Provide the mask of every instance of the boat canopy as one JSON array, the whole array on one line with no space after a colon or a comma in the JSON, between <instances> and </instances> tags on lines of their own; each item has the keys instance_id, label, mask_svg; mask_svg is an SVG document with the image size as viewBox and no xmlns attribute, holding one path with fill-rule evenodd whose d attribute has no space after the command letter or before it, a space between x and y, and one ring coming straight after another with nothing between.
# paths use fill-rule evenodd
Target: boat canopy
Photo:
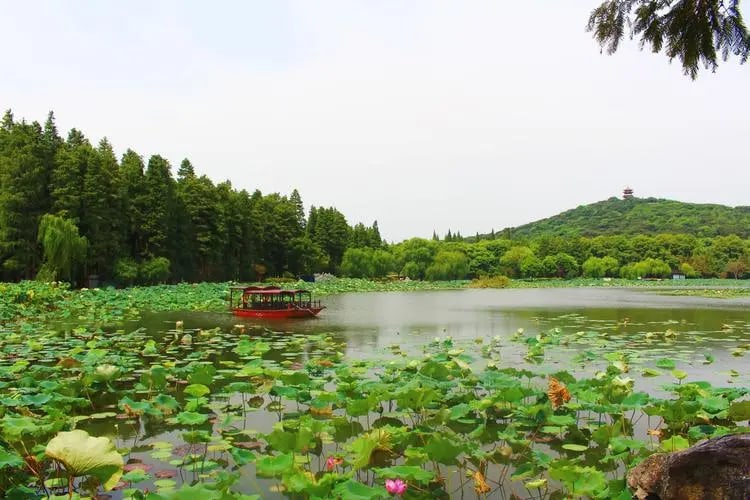
<instances>
[{"instance_id":1,"label":"boat canopy","mask_svg":"<svg viewBox=\"0 0 750 500\"><path fill-rule=\"evenodd\" d=\"M298 294L311 293L307 290L302 289L284 290L277 286L268 286L264 287L260 286L249 286L245 287L239 286L237 287L232 287L232 289L241 291L245 295L253 294L256 295L296 295Z\"/></svg>"}]
</instances>

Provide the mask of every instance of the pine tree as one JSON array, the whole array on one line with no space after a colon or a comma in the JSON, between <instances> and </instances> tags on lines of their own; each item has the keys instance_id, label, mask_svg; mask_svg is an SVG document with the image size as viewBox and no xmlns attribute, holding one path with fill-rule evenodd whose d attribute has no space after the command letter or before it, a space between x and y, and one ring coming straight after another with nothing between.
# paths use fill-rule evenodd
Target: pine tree
<instances>
[{"instance_id":1,"label":"pine tree","mask_svg":"<svg viewBox=\"0 0 750 500\"><path fill-rule=\"evenodd\" d=\"M377 220L375 220L372 225L371 235L372 233L371 242L371 248L380 248L383 242L380 234Z\"/></svg>"},{"instance_id":2,"label":"pine tree","mask_svg":"<svg viewBox=\"0 0 750 500\"><path fill-rule=\"evenodd\" d=\"M146 189L143 158L132 150L128 148L121 161L118 193L122 204L122 236L125 242L125 247L121 257L131 257L138 260L146 256L146 238L144 229L146 214L149 209L146 194Z\"/></svg>"},{"instance_id":3,"label":"pine tree","mask_svg":"<svg viewBox=\"0 0 750 500\"><path fill-rule=\"evenodd\" d=\"M0 126L4 132L11 133L14 123L14 117L12 112L9 108L4 114L2 122Z\"/></svg>"},{"instance_id":4,"label":"pine tree","mask_svg":"<svg viewBox=\"0 0 750 500\"><path fill-rule=\"evenodd\" d=\"M87 167L93 153L93 149L88 141L81 132L75 129L71 129L66 142L61 147L56 156L50 182L50 192L52 200L52 212L64 218L68 218L77 223L81 222L82 206L82 200L81 196Z\"/></svg>"},{"instance_id":5,"label":"pine tree","mask_svg":"<svg viewBox=\"0 0 750 500\"><path fill-rule=\"evenodd\" d=\"M177 173L177 180L179 181L195 177L195 173L194 168L192 164L188 158L184 158L181 163Z\"/></svg>"},{"instance_id":6,"label":"pine tree","mask_svg":"<svg viewBox=\"0 0 750 500\"><path fill-rule=\"evenodd\" d=\"M333 207L327 208L318 208L316 211L316 221L314 233L311 235L313 242L317 244L324 252L328 258L328 266L327 271L332 272L337 272L347 246L349 235L351 230L343 214Z\"/></svg>"},{"instance_id":7,"label":"pine tree","mask_svg":"<svg viewBox=\"0 0 750 500\"><path fill-rule=\"evenodd\" d=\"M214 234L215 248L210 254L210 265L213 270L214 279L231 279L236 280L241 279L242 269L242 260L246 222L251 216L246 204L247 198L247 192L239 193L232 188L231 182L226 181L217 185L215 190L217 200L216 207L217 215ZM245 272L250 273L249 265Z\"/></svg>"},{"instance_id":8,"label":"pine tree","mask_svg":"<svg viewBox=\"0 0 750 500\"><path fill-rule=\"evenodd\" d=\"M185 236L184 240L175 256L175 261L182 264L187 279L196 279L207 280L211 279L213 273L218 271L217 267L223 267L218 256L221 251L220 241L221 237L219 227L222 217L218 190L206 176L197 177L189 175L180 178L177 184L177 196L180 208L180 216L177 225Z\"/></svg>"},{"instance_id":9,"label":"pine tree","mask_svg":"<svg viewBox=\"0 0 750 500\"><path fill-rule=\"evenodd\" d=\"M290 196L290 201L294 206L296 210L296 221L300 231L304 231L306 224L304 206L300 195L296 187L292 192Z\"/></svg>"},{"instance_id":10,"label":"pine tree","mask_svg":"<svg viewBox=\"0 0 750 500\"><path fill-rule=\"evenodd\" d=\"M145 205L147 209L144 215L143 227L145 239L145 255L150 258L157 257L166 257L170 254L168 246L168 240L170 227L169 225L174 196L174 181L171 176L169 161L158 155L153 155L149 159L144 178L145 188Z\"/></svg>"},{"instance_id":11,"label":"pine tree","mask_svg":"<svg viewBox=\"0 0 750 500\"><path fill-rule=\"evenodd\" d=\"M305 230L306 230L306 234L311 238L314 234L316 229L317 223L317 211L315 206L311 206Z\"/></svg>"},{"instance_id":12,"label":"pine tree","mask_svg":"<svg viewBox=\"0 0 750 500\"><path fill-rule=\"evenodd\" d=\"M51 204L51 194L49 191L51 188L51 175L55 168L56 159L64 143L63 139L59 134L55 122L54 112L50 111L44 125L42 137L42 144L45 166L45 172L48 174L45 180L45 186L47 193L44 195L48 203ZM46 212L51 210L51 205L44 208Z\"/></svg>"},{"instance_id":13,"label":"pine tree","mask_svg":"<svg viewBox=\"0 0 750 500\"><path fill-rule=\"evenodd\" d=\"M122 252L121 204L118 189L120 183L119 167L111 144L104 137L90 156L84 179L82 198L81 232L89 240L88 267L88 272L110 278L115 260Z\"/></svg>"},{"instance_id":14,"label":"pine tree","mask_svg":"<svg viewBox=\"0 0 750 500\"><path fill-rule=\"evenodd\" d=\"M38 123L14 122L12 114L9 110L3 118L0 140L0 264L4 279L32 278L37 272L41 258L41 252L37 240L37 228L41 217L50 205L46 182L49 177L49 172L45 163L45 153L42 128Z\"/></svg>"}]
</instances>

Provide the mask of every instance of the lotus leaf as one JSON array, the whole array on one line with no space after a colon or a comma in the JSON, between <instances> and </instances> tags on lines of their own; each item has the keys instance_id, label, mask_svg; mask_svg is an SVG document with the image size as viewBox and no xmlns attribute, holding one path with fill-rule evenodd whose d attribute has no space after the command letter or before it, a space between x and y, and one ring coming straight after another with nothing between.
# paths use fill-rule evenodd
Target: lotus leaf
<instances>
[{"instance_id":1,"label":"lotus leaf","mask_svg":"<svg viewBox=\"0 0 750 500\"><path fill-rule=\"evenodd\" d=\"M423 449L430 458L440 463L451 465L457 463L457 457L465 451L465 446L461 443L444 435L434 434Z\"/></svg>"},{"instance_id":2,"label":"lotus leaf","mask_svg":"<svg viewBox=\"0 0 750 500\"><path fill-rule=\"evenodd\" d=\"M293 454L289 453L272 456L265 456L256 460L256 467L258 476L271 477L279 476L284 472L288 470L293 466L294 460Z\"/></svg>"},{"instance_id":3,"label":"lotus leaf","mask_svg":"<svg viewBox=\"0 0 750 500\"><path fill-rule=\"evenodd\" d=\"M184 392L192 396L197 397L205 396L212 391L205 385L197 383L193 383L185 387Z\"/></svg>"},{"instance_id":4,"label":"lotus leaf","mask_svg":"<svg viewBox=\"0 0 750 500\"><path fill-rule=\"evenodd\" d=\"M207 415L189 411L184 411L177 414L176 419L180 424L191 426L196 426L204 424L208 419Z\"/></svg>"},{"instance_id":5,"label":"lotus leaf","mask_svg":"<svg viewBox=\"0 0 750 500\"><path fill-rule=\"evenodd\" d=\"M682 436L676 435L666 440L661 442L660 447L661 450L667 452L672 452L682 450L688 448L690 445L688 440Z\"/></svg>"},{"instance_id":6,"label":"lotus leaf","mask_svg":"<svg viewBox=\"0 0 750 500\"><path fill-rule=\"evenodd\" d=\"M676 364L675 364L674 360L667 358L664 358L657 360L656 365L659 368L671 370L675 368Z\"/></svg>"},{"instance_id":7,"label":"lotus leaf","mask_svg":"<svg viewBox=\"0 0 750 500\"><path fill-rule=\"evenodd\" d=\"M370 487L351 479L338 485L337 485L333 492L336 498L343 498L355 500L373 500L391 497L384 488L378 488Z\"/></svg>"},{"instance_id":8,"label":"lotus leaf","mask_svg":"<svg viewBox=\"0 0 750 500\"><path fill-rule=\"evenodd\" d=\"M547 479L545 478L541 478L536 480L525 482L524 486L529 489L540 488L544 487L547 483Z\"/></svg>"},{"instance_id":9,"label":"lotus leaf","mask_svg":"<svg viewBox=\"0 0 750 500\"><path fill-rule=\"evenodd\" d=\"M95 379L99 381L107 382L113 379L118 375L119 371L119 367L109 364L104 364L96 367L95 373Z\"/></svg>"},{"instance_id":10,"label":"lotus leaf","mask_svg":"<svg viewBox=\"0 0 750 500\"><path fill-rule=\"evenodd\" d=\"M122 475L124 463L122 457L116 450L113 444L107 437L93 437L83 430L74 430L65 432L60 432L48 444L45 451L46 455L62 464L67 472L75 477L90 476L96 477L107 491L112 489L117 483Z\"/></svg>"},{"instance_id":11,"label":"lotus leaf","mask_svg":"<svg viewBox=\"0 0 750 500\"><path fill-rule=\"evenodd\" d=\"M750 420L750 401L743 401L739 402L736 402L729 406L728 414L728 418L736 422Z\"/></svg>"},{"instance_id":12,"label":"lotus leaf","mask_svg":"<svg viewBox=\"0 0 750 500\"><path fill-rule=\"evenodd\" d=\"M421 483L426 483L433 480L435 477L435 473L416 466L404 466L399 465L385 468L376 468L375 471L380 477L387 478L399 478L410 481L415 481Z\"/></svg>"},{"instance_id":13,"label":"lotus leaf","mask_svg":"<svg viewBox=\"0 0 750 500\"><path fill-rule=\"evenodd\" d=\"M572 451L579 452L585 451L589 449L588 446L577 444L571 443L567 443L569 444L563 444L561 448Z\"/></svg>"},{"instance_id":14,"label":"lotus leaf","mask_svg":"<svg viewBox=\"0 0 750 500\"><path fill-rule=\"evenodd\" d=\"M0 448L0 469L7 467L17 467L23 465L24 461L21 456L18 455Z\"/></svg>"}]
</instances>

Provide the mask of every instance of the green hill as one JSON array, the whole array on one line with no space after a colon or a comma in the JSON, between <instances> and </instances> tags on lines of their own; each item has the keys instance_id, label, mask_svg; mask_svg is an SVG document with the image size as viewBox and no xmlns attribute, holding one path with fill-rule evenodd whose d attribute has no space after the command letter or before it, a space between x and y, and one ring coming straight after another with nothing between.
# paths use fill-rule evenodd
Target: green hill
<instances>
[{"instance_id":1,"label":"green hill","mask_svg":"<svg viewBox=\"0 0 750 500\"><path fill-rule=\"evenodd\" d=\"M732 207L714 204L696 204L656 198L639 198L621 199L613 197L607 200L580 206L551 217L506 230L513 238L533 238L541 236L590 236L620 234L648 234L679 233L690 234L701 237L709 237L734 234L744 238L750 237L750 206Z\"/></svg>"}]
</instances>

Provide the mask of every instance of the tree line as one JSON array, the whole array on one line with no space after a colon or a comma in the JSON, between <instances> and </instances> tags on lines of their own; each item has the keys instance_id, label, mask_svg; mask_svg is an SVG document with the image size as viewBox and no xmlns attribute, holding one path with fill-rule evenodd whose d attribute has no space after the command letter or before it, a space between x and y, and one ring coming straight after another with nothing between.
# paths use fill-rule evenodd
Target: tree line
<instances>
[{"instance_id":1,"label":"tree line","mask_svg":"<svg viewBox=\"0 0 750 500\"><path fill-rule=\"evenodd\" d=\"M288 196L234 189L229 181L214 184L207 176L198 176L189 160L183 160L173 177L171 164L159 154L145 159L130 148L118 161L110 143L104 138L95 147L75 128L64 139L58 134L52 112L44 123L17 121L9 110L0 122L0 278L8 282L22 279L69 280L85 286L87 276L96 275L101 282L125 285L177 281L247 281L273 277L296 277L321 272L365 278L402 277L424 280L462 279L502 275L517 278L553 278L594 277L657 278L679 273L689 277L750 277L750 241L736 235L705 237L688 234L569 236L544 235L539 237L518 236L506 231L468 238L449 231L442 240L434 233L432 239L414 238L391 246L382 241L377 223L349 225L344 215L333 207L312 207L306 214L300 194L295 190Z\"/></svg>"},{"instance_id":2,"label":"tree line","mask_svg":"<svg viewBox=\"0 0 750 500\"><path fill-rule=\"evenodd\" d=\"M72 128L65 139L59 136L52 111L44 124L15 119L11 111L6 112L0 124L0 278L4 281L39 278L47 280L60 279L85 284L87 276L96 275L100 281L127 284L184 281L254 280L266 276L297 276L321 272L338 272L345 250L356 247L380 248L383 244L377 224L350 226L343 214L333 207L312 207L306 215L300 194L295 190L288 196L235 189L229 181L214 184L207 176L198 176L188 158L182 161L174 177L170 163L158 154L146 159L129 148L119 160L106 137L95 146L79 131Z\"/></svg>"},{"instance_id":3,"label":"tree line","mask_svg":"<svg viewBox=\"0 0 750 500\"><path fill-rule=\"evenodd\" d=\"M735 235L711 237L699 237L687 234L629 235L613 235L586 237L544 236L532 239L509 239L501 233L494 238L459 242L455 236L441 240L414 238L386 248L350 248L344 253L341 268L342 273L347 276L376 278L395 273L412 279L445 280L500 276L516 278L573 278L581 276L594 278L621 277L629 279L646 278L667 278L679 273L687 278L710 277L750 278L750 241Z\"/></svg>"}]
</instances>

